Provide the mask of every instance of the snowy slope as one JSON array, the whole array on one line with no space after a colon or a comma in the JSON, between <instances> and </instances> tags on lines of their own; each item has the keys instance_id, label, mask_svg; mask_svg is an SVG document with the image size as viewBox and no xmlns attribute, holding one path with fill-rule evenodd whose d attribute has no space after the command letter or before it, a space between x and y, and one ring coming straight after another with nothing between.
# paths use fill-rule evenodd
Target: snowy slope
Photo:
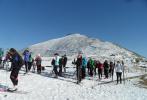
<instances>
[{"instance_id":1,"label":"snowy slope","mask_svg":"<svg viewBox=\"0 0 147 100\"><path fill-rule=\"evenodd\" d=\"M71 78L65 78L59 77L59 79L55 79L50 76L51 69L49 69L40 75L30 73L27 75L23 75L24 72L22 71L20 72L19 77L19 83L18 90L24 92L22 93L15 93L1 92L0 90L0 100L100 100L146 100L147 96L147 90L143 88L139 88L138 86L134 85L134 84L138 83L134 80L130 80L126 81L125 85L123 84L116 85L116 82L105 84L101 84L99 83L103 83L111 81L112 80L102 79L101 81L97 81L96 82L97 78L94 78L94 80L89 80L87 79L83 80L81 84L79 85L75 84L76 80ZM11 87L11 83L9 78L9 74L11 73L4 71L6 70L0 70L0 87L4 86L8 86ZM138 74L140 73L133 74L135 73L127 73L127 77L130 76L140 75ZM74 70L71 71L72 72L72 74ZM70 72L70 71L69 69L68 72Z\"/></svg>"}]
</instances>

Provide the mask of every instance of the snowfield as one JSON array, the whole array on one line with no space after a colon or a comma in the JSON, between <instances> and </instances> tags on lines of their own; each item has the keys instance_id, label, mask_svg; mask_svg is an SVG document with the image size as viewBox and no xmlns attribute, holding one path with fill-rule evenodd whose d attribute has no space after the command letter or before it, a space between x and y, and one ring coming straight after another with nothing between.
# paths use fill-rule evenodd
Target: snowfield
<instances>
[{"instance_id":1,"label":"snowfield","mask_svg":"<svg viewBox=\"0 0 147 100\"><path fill-rule=\"evenodd\" d=\"M19 82L18 91L21 91L17 93L10 93L1 91L0 94L0 100L147 100L147 91L145 88L141 88L136 84L138 84L138 80L137 78L133 79L129 79L125 81L125 85L124 83L116 85L116 82L111 82L111 79L102 79L101 81L97 80L97 77L92 78L86 77L86 79L82 81L82 83L78 85L77 86L75 77L74 73L75 69L74 71L72 68L67 69L66 77L59 77L58 79L52 78L52 72L51 68L46 68L46 70L40 75L39 75L35 73L30 73L26 75L23 75L24 71L20 71L19 78ZM3 88L6 86L10 87L13 85L12 84L9 78L10 73L5 70L0 70L0 87ZM137 73L127 73L126 72L125 77L137 76L146 73L135 72ZM113 78L116 79L116 77Z\"/></svg>"}]
</instances>

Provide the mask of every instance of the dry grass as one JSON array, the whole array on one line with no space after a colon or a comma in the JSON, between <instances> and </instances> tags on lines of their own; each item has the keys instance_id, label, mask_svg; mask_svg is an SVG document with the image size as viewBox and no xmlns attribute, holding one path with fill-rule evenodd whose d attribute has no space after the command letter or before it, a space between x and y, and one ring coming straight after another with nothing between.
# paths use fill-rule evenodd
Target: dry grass
<instances>
[{"instance_id":1,"label":"dry grass","mask_svg":"<svg viewBox=\"0 0 147 100\"><path fill-rule=\"evenodd\" d=\"M147 79L144 78L147 76L143 76L139 79L141 79L141 82L142 84L147 86Z\"/></svg>"}]
</instances>

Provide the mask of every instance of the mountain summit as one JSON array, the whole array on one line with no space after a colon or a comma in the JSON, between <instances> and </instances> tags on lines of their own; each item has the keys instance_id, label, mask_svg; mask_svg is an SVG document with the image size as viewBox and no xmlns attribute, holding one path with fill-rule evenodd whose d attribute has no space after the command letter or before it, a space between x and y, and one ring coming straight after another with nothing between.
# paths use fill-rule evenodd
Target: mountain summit
<instances>
[{"instance_id":1,"label":"mountain summit","mask_svg":"<svg viewBox=\"0 0 147 100\"><path fill-rule=\"evenodd\" d=\"M135 53L128 50L120 46L114 44L110 42L104 41L102 41L98 39L90 38L84 35L78 34L70 34L63 37L46 41L41 43L35 44L29 47L30 50L34 52L35 56L37 53L41 53L42 56L49 56L47 57L53 56L54 53L59 53L61 56L65 54L68 56L74 56L78 54L78 52L82 52L85 56L90 57L96 58L107 59L114 57L116 58L114 59L125 59L123 58L134 59L142 56L140 56Z\"/></svg>"}]
</instances>

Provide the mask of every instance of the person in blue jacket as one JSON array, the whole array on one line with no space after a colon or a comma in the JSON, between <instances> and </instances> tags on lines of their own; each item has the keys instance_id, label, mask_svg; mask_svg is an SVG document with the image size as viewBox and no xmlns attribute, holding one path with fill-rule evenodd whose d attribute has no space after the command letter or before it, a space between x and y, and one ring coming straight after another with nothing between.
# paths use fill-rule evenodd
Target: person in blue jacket
<instances>
[{"instance_id":1,"label":"person in blue jacket","mask_svg":"<svg viewBox=\"0 0 147 100\"><path fill-rule=\"evenodd\" d=\"M18 80L18 75L20 70L23 65L23 59L22 58L17 51L13 48L12 47L9 51L10 56L9 54L10 57L9 58L12 64L12 70L10 76L10 78L12 82L14 87L7 90L13 91L16 91L17 90Z\"/></svg>"},{"instance_id":2,"label":"person in blue jacket","mask_svg":"<svg viewBox=\"0 0 147 100\"><path fill-rule=\"evenodd\" d=\"M23 54L24 56L24 61L25 65L26 73L28 73L28 69L30 58L30 54L29 50L25 50Z\"/></svg>"},{"instance_id":3,"label":"person in blue jacket","mask_svg":"<svg viewBox=\"0 0 147 100\"><path fill-rule=\"evenodd\" d=\"M82 79L84 79L86 75L86 73L87 61L86 57L83 57L82 60L82 70L81 68L82 72Z\"/></svg>"}]
</instances>

